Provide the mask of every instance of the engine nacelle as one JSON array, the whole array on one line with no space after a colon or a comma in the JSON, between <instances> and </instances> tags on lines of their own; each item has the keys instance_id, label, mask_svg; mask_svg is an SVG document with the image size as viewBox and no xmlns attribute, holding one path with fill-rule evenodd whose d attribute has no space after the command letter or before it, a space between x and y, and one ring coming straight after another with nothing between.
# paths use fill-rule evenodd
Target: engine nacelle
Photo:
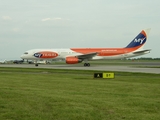
<instances>
[{"instance_id":1,"label":"engine nacelle","mask_svg":"<svg viewBox=\"0 0 160 120\"><path fill-rule=\"evenodd\" d=\"M82 62L81 60L75 57L67 57L66 59L66 63L69 64L76 64Z\"/></svg>"}]
</instances>

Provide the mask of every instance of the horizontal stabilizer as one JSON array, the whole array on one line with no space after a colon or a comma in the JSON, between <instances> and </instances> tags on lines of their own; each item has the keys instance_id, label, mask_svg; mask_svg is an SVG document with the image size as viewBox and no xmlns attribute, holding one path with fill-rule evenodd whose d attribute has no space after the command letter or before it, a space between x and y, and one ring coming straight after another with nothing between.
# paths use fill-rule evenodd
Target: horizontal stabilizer
<instances>
[{"instance_id":1,"label":"horizontal stabilizer","mask_svg":"<svg viewBox=\"0 0 160 120\"><path fill-rule=\"evenodd\" d=\"M151 49L148 49L144 50L133 52L133 54L139 54L148 53L152 50Z\"/></svg>"}]
</instances>

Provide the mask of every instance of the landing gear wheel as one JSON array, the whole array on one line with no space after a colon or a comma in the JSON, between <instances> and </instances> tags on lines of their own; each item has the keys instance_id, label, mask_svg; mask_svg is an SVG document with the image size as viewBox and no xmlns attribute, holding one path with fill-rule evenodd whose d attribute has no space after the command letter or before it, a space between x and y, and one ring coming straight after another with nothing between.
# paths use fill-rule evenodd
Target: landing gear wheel
<instances>
[{"instance_id":1,"label":"landing gear wheel","mask_svg":"<svg viewBox=\"0 0 160 120\"><path fill-rule=\"evenodd\" d=\"M85 68L87 65L89 68L90 64L91 63L84 63Z\"/></svg>"},{"instance_id":2,"label":"landing gear wheel","mask_svg":"<svg viewBox=\"0 0 160 120\"><path fill-rule=\"evenodd\" d=\"M38 65L39 64L35 64L36 68Z\"/></svg>"}]
</instances>

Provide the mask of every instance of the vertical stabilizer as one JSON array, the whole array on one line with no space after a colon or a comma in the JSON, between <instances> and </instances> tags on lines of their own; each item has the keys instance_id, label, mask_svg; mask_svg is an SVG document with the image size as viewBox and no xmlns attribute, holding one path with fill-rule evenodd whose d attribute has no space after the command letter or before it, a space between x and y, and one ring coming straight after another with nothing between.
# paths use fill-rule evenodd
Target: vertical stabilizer
<instances>
[{"instance_id":1,"label":"vertical stabilizer","mask_svg":"<svg viewBox=\"0 0 160 120\"><path fill-rule=\"evenodd\" d=\"M132 48L136 47L139 48L143 46L147 40L148 38L149 33L151 29L149 28L150 29L142 30L129 44L125 47L128 48Z\"/></svg>"}]
</instances>

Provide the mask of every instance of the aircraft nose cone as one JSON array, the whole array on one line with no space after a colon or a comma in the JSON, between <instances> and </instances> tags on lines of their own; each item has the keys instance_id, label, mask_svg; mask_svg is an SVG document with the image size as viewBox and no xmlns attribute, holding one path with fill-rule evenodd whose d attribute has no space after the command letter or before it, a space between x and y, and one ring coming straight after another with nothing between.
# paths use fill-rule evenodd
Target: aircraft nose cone
<instances>
[{"instance_id":1,"label":"aircraft nose cone","mask_svg":"<svg viewBox=\"0 0 160 120\"><path fill-rule=\"evenodd\" d=\"M24 55L21 55L21 58L24 59L25 58Z\"/></svg>"}]
</instances>

